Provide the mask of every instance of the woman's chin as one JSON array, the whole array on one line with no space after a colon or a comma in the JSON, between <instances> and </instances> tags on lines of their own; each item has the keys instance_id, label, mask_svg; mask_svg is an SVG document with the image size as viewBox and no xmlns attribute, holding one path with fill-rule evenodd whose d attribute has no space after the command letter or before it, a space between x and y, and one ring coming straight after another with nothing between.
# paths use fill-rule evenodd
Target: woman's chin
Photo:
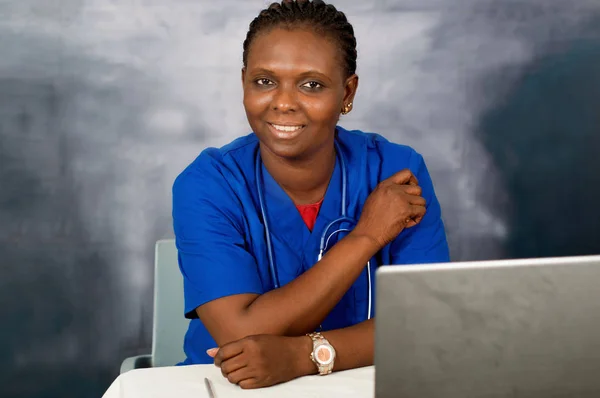
<instances>
[{"instance_id":1,"label":"woman's chin","mask_svg":"<svg viewBox=\"0 0 600 398\"><path fill-rule=\"evenodd\" d=\"M296 160L304 158L307 156L307 151L305 147L298 142L271 142L268 144L264 145L269 152L279 158L290 160Z\"/></svg>"}]
</instances>

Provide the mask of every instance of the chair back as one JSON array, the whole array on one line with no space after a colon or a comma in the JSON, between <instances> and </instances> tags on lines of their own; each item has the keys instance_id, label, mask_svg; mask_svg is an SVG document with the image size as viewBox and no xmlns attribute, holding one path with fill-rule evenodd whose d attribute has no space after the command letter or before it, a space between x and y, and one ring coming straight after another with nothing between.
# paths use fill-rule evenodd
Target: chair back
<instances>
[{"instance_id":1,"label":"chair back","mask_svg":"<svg viewBox=\"0 0 600 398\"><path fill-rule=\"evenodd\" d=\"M178 263L178 253L173 239L158 240L155 247L155 277L154 300L152 355L153 367L171 366L183 361L185 357L183 349L184 337L190 321L184 317L184 303L183 280Z\"/></svg>"}]
</instances>

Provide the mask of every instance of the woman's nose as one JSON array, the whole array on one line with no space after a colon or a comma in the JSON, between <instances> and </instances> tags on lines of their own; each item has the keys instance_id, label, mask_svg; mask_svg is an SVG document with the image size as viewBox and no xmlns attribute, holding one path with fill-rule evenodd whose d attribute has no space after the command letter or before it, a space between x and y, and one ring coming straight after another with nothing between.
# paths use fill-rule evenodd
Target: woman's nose
<instances>
[{"instance_id":1,"label":"woman's nose","mask_svg":"<svg viewBox=\"0 0 600 398\"><path fill-rule=\"evenodd\" d=\"M296 93L293 87L279 86L276 91L272 102L272 106L273 110L277 110L283 112L294 111L298 109Z\"/></svg>"}]
</instances>

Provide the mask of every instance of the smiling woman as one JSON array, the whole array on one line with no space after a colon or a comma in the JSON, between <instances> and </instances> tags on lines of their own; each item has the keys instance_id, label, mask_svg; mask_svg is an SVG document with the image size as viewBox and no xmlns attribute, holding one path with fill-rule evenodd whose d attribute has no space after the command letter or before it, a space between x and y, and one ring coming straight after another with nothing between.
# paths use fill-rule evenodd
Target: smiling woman
<instances>
[{"instance_id":1,"label":"smiling woman","mask_svg":"<svg viewBox=\"0 0 600 398\"><path fill-rule=\"evenodd\" d=\"M180 265L184 279L186 317L192 318L184 345L188 364L215 362L230 381L244 388L265 387L311 373L325 373L373 364L375 298L374 274L377 266L449 261L449 253L440 208L423 158L411 148L390 142L376 134L347 130L338 125L340 115L350 112L358 86L355 32L343 13L320 0L273 3L252 22L244 45L242 77L244 105L252 132L221 148L208 148L176 178L173 190L173 218Z\"/></svg>"},{"instance_id":2,"label":"smiling woman","mask_svg":"<svg viewBox=\"0 0 600 398\"><path fill-rule=\"evenodd\" d=\"M311 29L292 29L288 27L277 27L254 37L242 74L244 93L244 105L250 126L260 141L262 159L267 169L274 169L274 178L298 204L315 203L323 197L335 163L333 148L335 132L341 109L351 104L358 85L358 78L354 73L348 76L345 68L340 67L339 57L333 56L340 51L334 40L324 40ZM283 168L291 162L283 162L282 167L275 167L278 159L294 159L293 170L306 163L304 183L299 186L298 176L289 175L290 171Z\"/></svg>"}]
</instances>

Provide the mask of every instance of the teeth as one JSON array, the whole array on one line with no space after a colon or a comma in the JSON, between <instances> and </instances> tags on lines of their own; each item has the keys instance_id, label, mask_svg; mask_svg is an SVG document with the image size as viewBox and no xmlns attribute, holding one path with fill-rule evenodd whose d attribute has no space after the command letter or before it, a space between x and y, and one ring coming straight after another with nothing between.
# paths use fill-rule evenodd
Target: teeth
<instances>
[{"instance_id":1,"label":"teeth","mask_svg":"<svg viewBox=\"0 0 600 398\"><path fill-rule=\"evenodd\" d=\"M303 126L285 126L272 124L272 125L276 130L281 131L287 132L291 132L299 130Z\"/></svg>"}]
</instances>

